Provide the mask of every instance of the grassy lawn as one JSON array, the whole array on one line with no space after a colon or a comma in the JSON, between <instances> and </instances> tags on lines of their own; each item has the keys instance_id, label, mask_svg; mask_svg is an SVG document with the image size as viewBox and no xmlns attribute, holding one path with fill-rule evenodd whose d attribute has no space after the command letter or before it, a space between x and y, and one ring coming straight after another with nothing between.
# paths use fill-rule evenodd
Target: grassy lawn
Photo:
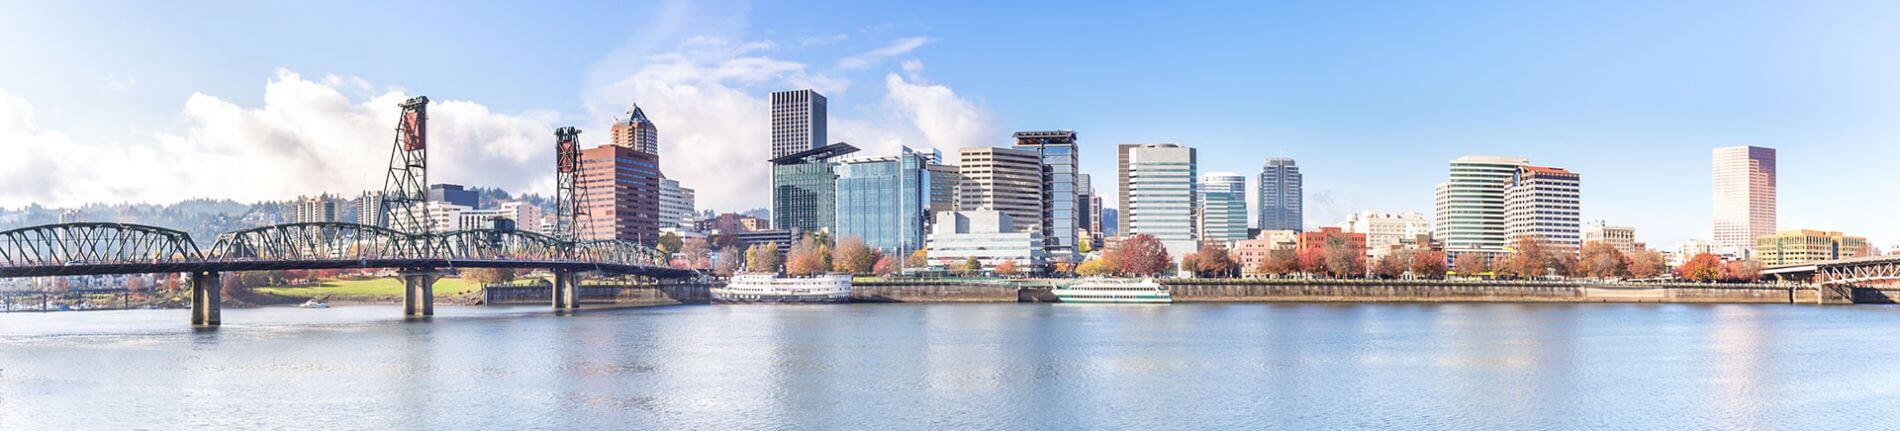
<instances>
[{"instance_id":1,"label":"grassy lawn","mask_svg":"<svg viewBox=\"0 0 1900 431\"><path fill-rule=\"evenodd\" d=\"M394 278L379 278L375 279L349 280L336 279L326 280L315 286L281 287L267 287L254 289L260 293L291 297L342 296L360 297L377 296L399 296L403 295L401 282ZM471 292L479 291L481 287L478 283L468 282L458 278L441 278L434 283L434 294L439 297L456 296Z\"/></svg>"}]
</instances>

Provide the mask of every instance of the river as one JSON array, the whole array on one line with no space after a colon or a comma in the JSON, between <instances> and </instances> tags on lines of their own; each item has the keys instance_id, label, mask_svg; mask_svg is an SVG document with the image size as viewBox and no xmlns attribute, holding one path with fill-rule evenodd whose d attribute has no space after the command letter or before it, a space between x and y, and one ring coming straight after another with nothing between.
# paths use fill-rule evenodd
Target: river
<instances>
[{"instance_id":1,"label":"river","mask_svg":"<svg viewBox=\"0 0 1900 431\"><path fill-rule=\"evenodd\" d=\"M1872 306L1509 304L1182 304L1158 306L1090 306L1031 304L862 304L814 306L684 306L592 311L556 317L542 308L441 307L429 321L404 322L397 307L228 309L217 330L191 330L184 310L153 310L0 314L0 429L1088 429L1900 429L1900 308Z\"/></svg>"}]
</instances>

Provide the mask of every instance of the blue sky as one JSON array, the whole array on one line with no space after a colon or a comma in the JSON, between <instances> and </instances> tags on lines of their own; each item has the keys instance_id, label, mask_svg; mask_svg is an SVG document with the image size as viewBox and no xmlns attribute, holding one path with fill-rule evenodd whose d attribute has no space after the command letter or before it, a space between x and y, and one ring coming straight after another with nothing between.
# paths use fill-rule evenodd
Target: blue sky
<instances>
[{"instance_id":1,"label":"blue sky","mask_svg":"<svg viewBox=\"0 0 1900 431\"><path fill-rule=\"evenodd\" d=\"M1432 186L1444 178L1446 161L1467 154L1516 155L1583 174L1585 219L1637 226L1639 239L1658 245L1707 234L1710 148L1759 144L1780 150L1780 227L1847 230L1884 245L1900 237L1892 167L1900 154L1900 4L1888 2L1281 2L1094 2L904 2L616 2L537 5L503 2L154 3L0 2L0 150L18 156L0 162L0 204L165 201L201 196L254 200L378 188L396 99L421 93L438 101L434 180L545 190L551 127L577 124L594 143L626 103L639 102L661 127L665 171L700 190L701 206L730 211L765 204L764 169L747 169L765 156L763 95L774 89L815 86L832 98L833 139L852 141L875 155L902 145L943 148L1006 144L1010 130L1077 129L1097 188L1113 194L1114 144L1170 141L1200 148L1204 171L1256 172L1265 156L1293 156L1307 173L1308 225L1331 225L1358 209L1431 212Z\"/></svg>"}]
</instances>

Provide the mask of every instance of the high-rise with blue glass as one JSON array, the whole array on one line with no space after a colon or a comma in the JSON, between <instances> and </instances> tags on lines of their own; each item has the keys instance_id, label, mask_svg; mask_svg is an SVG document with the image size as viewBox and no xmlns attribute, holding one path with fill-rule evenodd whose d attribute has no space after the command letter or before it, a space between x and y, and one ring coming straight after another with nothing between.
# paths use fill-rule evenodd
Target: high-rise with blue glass
<instances>
[{"instance_id":1,"label":"high-rise with blue glass","mask_svg":"<svg viewBox=\"0 0 1900 431\"><path fill-rule=\"evenodd\" d=\"M904 147L898 156L837 162L833 170L836 176L835 238L859 237L868 245L891 255L905 256L924 246L926 212L930 204L931 184L928 166L936 157Z\"/></svg>"},{"instance_id":2,"label":"high-rise with blue glass","mask_svg":"<svg viewBox=\"0 0 1900 431\"><path fill-rule=\"evenodd\" d=\"M1079 180L1079 161L1076 132L1070 130L1026 131L1014 133L1015 149L1038 152L1042 163L1041 188L1042 212L1040 222L1046 249L1051 259L1062 261L1073 261L1080 232L1079 223L1084 220L1080 215L1081 184Z\"/></svg>"},{"instance_id":3,"label":"high-rise with blue glass","mask_svg":"<svg viewBox=\"0 0 1900 431\"><path fill-rule=\"evenodd\" d=\"M1300 231L1303 227L1303 176L1292 158L1274 157L1266 160L1259 176L1258 197L1260 230L1283 230Z\"/></svg>"}]
</instances>

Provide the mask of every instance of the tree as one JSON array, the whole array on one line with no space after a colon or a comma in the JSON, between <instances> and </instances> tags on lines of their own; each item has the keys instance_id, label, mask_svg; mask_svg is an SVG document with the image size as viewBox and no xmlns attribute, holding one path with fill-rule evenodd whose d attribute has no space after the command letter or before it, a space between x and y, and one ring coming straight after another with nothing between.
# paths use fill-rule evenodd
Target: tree
<instances>
[{"instance_id":1,"label":"tree","mask_svg":"<svg viewBox=\"0 0 1900 431\"><path fill-rule=\"evenodd\" d=\"M1555 253L1549 258L1551 274L1563 277L1576 277L1581 275L1578 270L1579 264L1579 259L1577 254L1565 251Z\"/></svg>"},{"instance_id":2,"label":"tree","mask_svg":"<svg viewBox=\"0 0 1900 431\"><path fill-rule=\"evenodd\" d=\"M1577 267L1579 273L1584 276L1598 278L1620 278L1628 276L1627 258L1613 246L1607 243L1599 241L1591 241L1582 247Z\"/></svg>"},{"instance_id":3,"label":"tree","mask_svg":"<svg viewBox=\"0 0 1900 431\"><path fill-rule=\"evenodd\" d=\"M1628 257L1627 271L1630 277L1638 279L1645 279L1657 277L1667 271L1665 258L1659 252L1647 250L1641 250Z\"/></svg>"},{"instance_id":4,"label":"tree","mask_svg":"<svg viewBox=\"0 0 1900 431\"><path fill-rule=\"evenodd\" d=\"M1380 257L1372 267L1372 272L1379 277L1389 279L1396 279L1402 277L1408 268L1411 260L1410 253L1401 250L1399 251L1394 251Z\"/></svg>"},{"instance_id":5,"label":"tree","mask_svg":"<svg viewBox=\"0 0 1900 431\"><path fill-rule=\"evenodd\" d=\"M778 245L775 241L764 244L753 245L745 252L746 271L757 273L778 273L782 261L778 251Z\"/></svg>"},{"instance_id":6,"label":"tree","mask_svg":"<svg viewBox=\"0 0 1900 431\"><path fill-rule=\"evenodd\" d=\"M655 245L659 250L670 255L680 251L683 245L682 240L679 236L671 232L666 232L661 234Z\"/></svg>"},{"instance_id":7,"label":"tree","mask_svg":"<svg viewBox=\"0 0 1900 431\"><path fill-rule=\"evenodd\" d=\"M1157 238L1151 235L1143 234L1136 234L1122 241L1116 253L1121 267L1124 272L1136 275L1156 275L1166 271L1173 262L1166 249Z\"/></svg>"},{"instance_id":8,"label":"tree","mask_svg":"<svg viewBox=\"0 0 1900 431\"><path fill-rule=\"evenodd\" d=\"M1723 279L1727 281L1736 282L1754 282L1759 280L1762 265L1759 261L1751 259L1737 260L1726 262L1723 266Z\"/></svg>"},{"instance_id":9,"label":"tree","mask_svg":"<svg viewBox=\"0 0 1900 431\"><path fill-rule=\"evenodd\" d=\"M1268 251L1266 256L1261 260L1256 269L1259 273L1277 276L1285 276L1297 272L1300 268L1299 253L1292 249L1274 249Z\"/></svg>"},{"instance_id":10,"label":"tree","mask_svg":"<svg viewBox=\"0 0 1900 431\"><path fill-rule=\"evenodd\" d=\"M723 248L717 253L716 264L714 268L715 275L722 277L729 277L736 273L744 263L744 258L742 252L736 247L729 246Z\"/></svg>"},{"instance_id":11,"label":"tree","mask_svg":"<svg viewBox=\"0 0 1900 431\"><path fill-rule=\"evenodd\" d=\"M995 273L1000 276L1009 277L1018 275L1019 271L1017 264L1012 260L1006 260L999 263L995 266Z\"/></svg>"},{"instance_id":12,"label":"tree","mask_svg":"<svg viewBox=\"0 0 1900 431\"><path fill-rule=\"evenodd\" d=\"M1551 261L1550 255L1543 243L1534 236L1526 235L1520 235L1513 242L1513 250L1505 259L1501 269L1505 273L1518 278L1540 278L1547 274Z\"/></svg>"},{"instance_id":13,"label":"tree","mask_svg":"<svg viewBox=\"0 0 1900 431\"><path fill-rule=\"evenodd\" d=\"M1310 275L1319 275L1324 274L1326 267L1325 254L1323 248L1311 247L1299 249L1297 253L1298 272Z\"/></svg>"},{"instance_id":14,"label":"tree","mask_svg":"<svg viewBox=\"0 0 1900 431\"><path fill-rule=\"evenodd\" d=\"M1200 256L1200 252L1192 252L1182 257L1179 264L1182 271L1197 276L1201 274L1199 262Z\"/></svg>"},{"instance_id":15,"label":"tree","mask_svg":"<svg viewBox=\"0 0 1900 431\"><path fill-rule=\"evenodd\" d=\"M962 271L965 275L975 275L980 273L983 267L982 263L975 257L968 257L961 267Z\"/></svg>"},{"instance_id":16,"label":"tree","mask_svg":"<svg viewBox=\"0 0 1900 431\"><path fill-rule=\"evenodd\" d=\"M1365 271L1365 255L1341 242L1333 242L1329 241L1322 250L1326 272L1331 276L1337 278L1348 278L1364 276Z\"/></svg>"},{"instance_id":17,"label":"tree","mask_svg":"<svg viewBox=\"0 0 1900 431\"><path fill-rule=\"evenodd\" d=\"M712 248L710 242L704 238L692 238L684 242L680 251L686 264L685 267L689 269L702 270L710 268L712 253Z\"/></svg>"},{"instance_id":18,"label":"tree","mask_svg":"<svg viewBox=\"0 0 1900 431\"><path fill-rule=\"evenodd\" d=\"M1226 278L1233 277L1240 265L1234 260L1230 252L1223 243L1215 242L1205 245L1196 255L1196 262L1200 273L1213 277Z\"/></svg>"},{"instance_id":19,"label":"tree","mask_svg":"<svg viewBox=\"0 0 1900 431\"><path fill-rule=\"evenodd\" d=\"M461 278L483 285L501 284L513 281L514 277L514 272L510 269L486 268L474 268L470 269L464 269L460 271Z\"/></svg>"},{"instance_id":20,"label":"tree","mask_svg":"<svg viewBox=\"0 0 1900 431\"><path fill-rule=\"evenodd\" d=\"M896 271L897 263L896 259L890 256L880 256L873 266L872 273L879 276L887 276Z\"/></svg>"},{"instance_id":21,"label":"tree","mask_svg":"<svg viewBox=\"0 0 1900 431\"><path fill-rule=\"evenodd\" d=\"M789 275L798 276L807 276L821 274L830 269L829 260L829 249L811 236L807 236L792 247L786 260L786 271Z\"/></svg>"},{"instance_id":22,"label":"tree","mask_svg":"<svg viewBox=\"0 0 1900 431\"><path fill-rule=\"evenodd\" d=\"M1077 244L1077 253L1082 254L1086 254L1090 253L1094 250L1093 243L1091 236L1083 233L1078 239Z\"/></svg>"},{"instance_id":23,"label":"tree","mask_svg":"<svg viewBox=\"0 0 1900 431\"><path fill-rule=\"evenodd\" d=\"M1721 261L1714 254L1702 253L1696 255L1679 267L1678 272L1680 277L1697 282L1705 282L1717 280L1722 276Z\"/></svg>"},{"instance_id":24,"label":"tree","mask_svg":"<svg viewBox=\"0 0 1900 431\"><path fill-rule=\"evenodd\" d=\"M1443 279L1446 274L1446 258L1444 252L1427 250L1413 253L1410 265L1410 269L1414 277L1430 279Z\"/></svg>"},{"instance_id":25,"label":"tree","mask_svg":"<svg viewBox=\"0 0 1900 431\"><path fill-rule=\"evenodd\" d=\"M1483 255L1473 252L1467 252L1459 254L1455 259L1454 268L1458 276L1469 277L1477 276L1486 272L1490 271L1487 260Z\"/></svg>"},{"instance_id":26,"label":"tree","mask_svg":"<svg viewBox=\"0 0 1900 431\"><path fill-rule=\"evenodd\" d=\"M1114 273L1112 262L1099 258L1085 261L1076 267L1075 273L1079 275L1090 277L1109 275Z\"/></svg>"},{"instance_id":27,"label":"tree","mask_svg":"<svg viewBox=\"0 0 1900 431\"><path fill-rule=\"evenodd\" d=\"M840 240L831 255L833 271L862 275L871 274L880 256L877 251L869 247L860 237L848 236Z\"/></svg>"},{"instance_id":28,"label":"tree","mask_svg":"<svg viewBox=\"0 0 1900 431\"><path fill-rule=\"evenodd\" d=\"M906 266L916 268L929 266L927 249L922 249L920 248L909 255L908 259L906 261Z\"/></svg>"}]
</instances>

